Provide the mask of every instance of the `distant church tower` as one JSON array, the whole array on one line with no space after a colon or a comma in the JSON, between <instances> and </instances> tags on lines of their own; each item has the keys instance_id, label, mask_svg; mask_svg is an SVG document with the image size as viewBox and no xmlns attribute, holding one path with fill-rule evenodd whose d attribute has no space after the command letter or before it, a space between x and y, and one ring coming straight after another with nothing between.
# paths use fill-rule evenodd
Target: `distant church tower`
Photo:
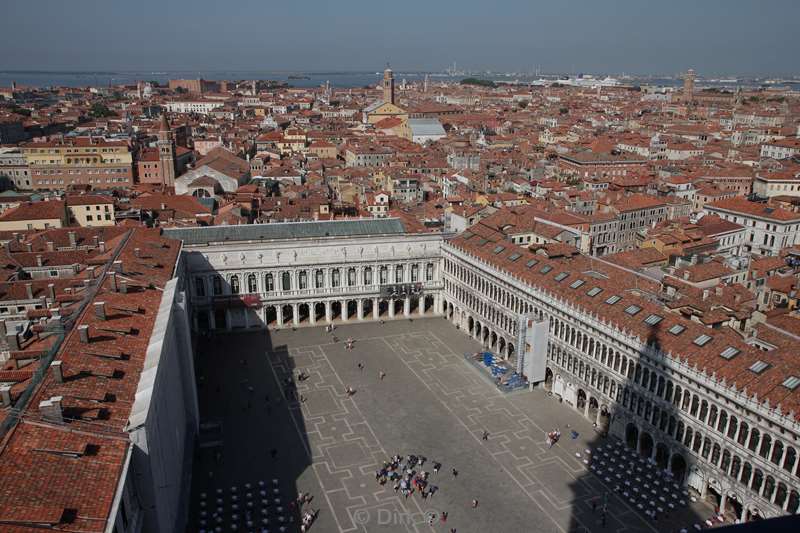
<instances>
[{"instance_id":1,"label":"distant church tower","mask_svg":"<svg viewBox=\"0 0 800 533\"><path fill-rule=\"evenodd\" d=\"M395 100L394 79L392 70L388 66L384 72L383 83L383 99L384 103L388 103L395 104Z\"/></svg>"},{"instance_id":2,"label":"distant church tower","mask_svg":"<svg viewBox=\"0 0 800 533\"><path fill-rule=\"evenodd\" d=\"M684 77L683 96L684 100L689 101L693 101L694 99L693 92L694 94L695 71L693 69L689 69Z\"/></svg>"},{"instance_id":3,"label":"distant church tower","mask_svg":"<svg viewBox=\"0 0 800 533\"><path fill-rule=\"evenodd\" d=\"M166 114L162 114L158 134L157 146L159 151L159 165L162 184L170 187L174 185L176 169L175 152L175 146L171 129L166 117Z\"/></svg>"}]
</instances>

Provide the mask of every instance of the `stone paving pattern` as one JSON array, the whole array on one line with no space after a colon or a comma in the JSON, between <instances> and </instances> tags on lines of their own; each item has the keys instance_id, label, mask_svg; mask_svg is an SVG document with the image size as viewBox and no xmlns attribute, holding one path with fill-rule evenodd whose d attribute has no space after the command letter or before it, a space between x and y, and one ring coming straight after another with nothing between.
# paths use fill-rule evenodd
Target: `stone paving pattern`
<instances>
[{"instance_id":1,"label":"stone paving pattern","mask_svg":"<svg viewBox=\"0 0 800 533\"><path fill-rule=\"evenodd\" d=\"M333 335L320 328L229 335L216 338L206 349L219 349L221 344L237 348L222 369L215 364L206 367L210 379L233 383L230 387L255 403L253 409L226 409L216 415L233 416L225 433L224 483L218 474L210 481L196 473L206 486L276 475L295 484L294 490L308 491L316 496L313 506L322 510L311 532L392 531L447 531L454 526L458 532L671 531L674 526L645 519L589 472L575 453L602 442L586 419L538 390L502 394L462 357L464 353L477 351L478 345L441 318L338 326ZM406 499L390 487L376 484L374 473L390 455L415 453L443 463L443 470L431 478L440 491L426 501L415 495ZM304 401L278 400L284 380L302 370L311 376L296 387ZM591 500L609 491L606 528L600 528L600 511L592 512ZM560 442L549 450L544 441L546 432L557 427L564 433ZM428 511L449 512L447 523L428 526L426 518ZM204 416L213 416L221 405L202 401ZM277 460L269 461L267 452L273 445L280 451ZM270 413L265 415L263 394L270 394ZM354 350L346 350L344 339L356 338ZM581 434L577 440L569 439L567 425ZM214 395L214 383L206 383L204 394ZM681 517L683 525L698 521L687 514ZM358 391L351 398L344 394L347 385ZM483 430L491 432L488 441L481 440ZM480 500L477 510L470 507L473 498ZM452 477L451 468L459 469L458 478ZM379 371L387 372L384 380L379 380Z\"/></svg>"}]
</instances>

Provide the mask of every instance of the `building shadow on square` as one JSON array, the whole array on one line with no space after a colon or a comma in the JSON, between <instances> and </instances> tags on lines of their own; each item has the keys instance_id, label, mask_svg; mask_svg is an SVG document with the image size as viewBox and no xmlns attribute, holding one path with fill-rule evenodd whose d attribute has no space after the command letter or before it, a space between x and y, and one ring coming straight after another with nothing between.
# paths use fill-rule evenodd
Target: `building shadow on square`
<instances>
[{"instance_id":1,"label":"building shadow on square","mask_svg":"<svg viewBox=\"0 0 800 533\"><path fill-rule=\"evenodd\" d=\"M202 335L196 341L196 362L201 421L201 432L194 459L192 497L188 531L251 531L299 531L305 513L318 509L316 501L298 506L297 495L314 490L312 486L300 487L298 481L311 465L308 440L296 392L297 375L286 345L273 345L269 330Z\"/></svg>"}]
</instances>

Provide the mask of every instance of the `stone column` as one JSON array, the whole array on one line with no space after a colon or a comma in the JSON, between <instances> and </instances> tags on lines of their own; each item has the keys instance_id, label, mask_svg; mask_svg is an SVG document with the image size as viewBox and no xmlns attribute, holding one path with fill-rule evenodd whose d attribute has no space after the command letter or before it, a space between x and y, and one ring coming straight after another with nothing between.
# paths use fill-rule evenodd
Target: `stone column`
<instances>
[{"instance_id":1,"label":"stone column","mask_svg":"<svg viewBox=\"0 0 800 533\"><path fill-rule=\"evenodd\" d=\"M311 302L308 304L309 312L309 321L311 325L315 325L316 323L316 302Z\"/></svg>"},{"instance_id":2,"label":"stone column","mask_svg":"<svg viewBox=\"0 0 800 533\"><path fill-rule=\"evenodd\" d=\"M330 301L326 301L325 303L324 301L325 307L325 319L326 323L331 323L332 321L332 308L331 303Z\"/></svg>"},{"instance_id":3,"label":"stone column","mask_svg":"<svg viewBox=\"0 0 800 533\"><path fill-rule=\"evenodd\" d=\"M277 327L283 327L284 320L283 319L283 306L279 304L279 305L276 306L276 323Z\"/></svg>"},{"instance_id":4,"label":"stone column","mask_svg":"<svg viewBox=\"0 0 800 533\"><path fill-rule=\"evenodd\" d=\"M293 314L292 318L292 322L294 326L298 326L300 322L299 311L299 304L293 304L292 306Z\"/></svg>"},{"instance_id":5,"label":"stone column","mask_svg":"<svg viewBox=\"0 0 800 533\"><path fill-rule=\"evenodd\" d=\"M341 304L341 318L343 322L349 321L348 320L348 316L347 301L342 299Z\"/></svg>"},{"instance_id":6,"label":"stone column","mask_svg":"<svg viewBox=\"0 0 800 533\"><path fill-rule=\"evenodd\" d=\"M379 299L377 298L373 298L372 316L373 320L379 320Z\"/></svg>"},{"instance_id":7,"label":"stone column","mask_svg":"<svg viewBox=\"0 0 800 533\"><path fill-rule=\"evenodd\" d=\"M389 304L389 318L394 318L395 314L395 301L393 298L388 300Z\"/></svg>"},{"instance_id":8,"label":"stone column","mask_svg":"<svg viewBox=\"0 0 800 533\"><path fill-rule=\"evenodd\" d=\"M722 492L720 500L720 504L719 508L720 510L720 514L724 514L725 507L727 502L727 490L723 490L720 492Z\"/></svg>"},{"instance_id":9,"label":"stone column","mask_svg":"<svg viewBox=\"0 0 800 533\"><path fill-rule=\"evenodd\" d=\"M418 303L418 313L421 317L425 315L425 296L423 296L419 298Z\"/></svg>"},{"instance_id":10,"label":"stone column","mask_svg":"<svg viewBox=\"0 0 800 533\"><path fill-rule=\"evenodd\" d=\"M229 332L232 328L232 323L231 319L230 310L226 309L225 313L226 317L226 323L225 327Z\"/></svg>"},{"instance_id":11,"label":"stone column","mask_svg":"<svg viewBox=\"0 0 800 533\"><path fill-rule=\"evenodd\" d=\"M410 311L411 303L410 297L406 297L404 300L403 305L403 312L404 316L408 317L410 315Z\"/></svg>"}]
</instances>

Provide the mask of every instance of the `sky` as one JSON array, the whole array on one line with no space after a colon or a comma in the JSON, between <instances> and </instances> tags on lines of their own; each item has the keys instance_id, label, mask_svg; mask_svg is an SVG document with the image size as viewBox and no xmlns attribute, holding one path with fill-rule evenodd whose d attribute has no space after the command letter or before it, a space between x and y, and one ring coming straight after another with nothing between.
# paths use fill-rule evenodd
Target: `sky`
<instances>
[{"instance_id":1,"label":"sky","mask_svg":"<svg viewBox=\"0 0 800 533\"><path fill-rule=\"evenodd\" d=\"M576 73L676 74L690 67L703 74L792 74L800 72L800 45L797 40L800 0L370 0L2 0L0 23L0 70L222 70L377 71L389 61L395 70L441 71L454 61L461 67L476 70Z\"/></svg>"}]
</instances>

